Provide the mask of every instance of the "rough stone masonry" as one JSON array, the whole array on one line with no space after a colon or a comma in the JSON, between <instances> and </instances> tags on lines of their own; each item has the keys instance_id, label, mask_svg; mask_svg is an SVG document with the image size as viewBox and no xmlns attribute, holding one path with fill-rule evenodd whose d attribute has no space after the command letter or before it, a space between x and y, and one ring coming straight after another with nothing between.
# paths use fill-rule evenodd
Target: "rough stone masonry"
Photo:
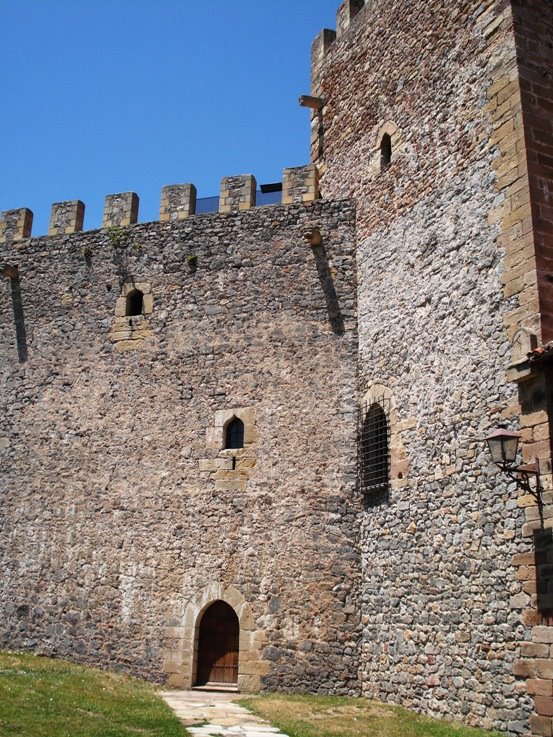
<instances>
[{"instance_id":1,"label":"rough stone masonry","mask_svg":"<svg viewBox=\"0 0 553 737\"><path fill-rule=\"evenodd\" d=\"M175 685L195 685L201 621L213 602L225 601L240 621L237 687L361 694L514 734L553 736L553 496L551 480L553 215L552 92L553 6L540 0L429 0L347 0L338 10L336 31L325 28L312 44L312 94L301 99L311 107L312 164L285 171L281 206L255 208L256 182L252 174L223 179L219 214L195 216L196 190L190 183L164 187L159 223L138 224L138 197L132 192L107 197L103 230L81 233L84 205L78 200L54 205L49 237L31 239L31 211L7 210L0 222L0 269L4 275L0 308L2 505L0 602L3 644L121 668ZM520 431L524 462L539 460L544 504L542 524L535 499L494 467L482 440L499 423ZM362 486L377 455L387 462L376 493ZM235 420L244 425L241 447L226 447L225 432ZM377 408L384 430L366 440L364 427Z\"/></svg>"}]
</instances>

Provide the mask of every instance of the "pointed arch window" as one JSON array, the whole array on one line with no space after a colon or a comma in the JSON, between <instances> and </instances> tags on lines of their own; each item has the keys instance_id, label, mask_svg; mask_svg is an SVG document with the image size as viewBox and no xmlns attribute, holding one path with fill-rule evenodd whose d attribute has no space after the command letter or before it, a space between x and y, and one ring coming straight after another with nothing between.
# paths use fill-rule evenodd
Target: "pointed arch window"
<instances>
[{"instance_id":1,"label":"pointed arch window","mask_svg":"<svg viewBox=\"0 0 553 737\"><path fill-rule=\"evenodd\" d=\"M382 407L376 401L367 410L362 423L360 442L360 481L361 491L366 494L384 494L388 492L390 480L389 465L389 431L387 417Z\"/></svg>"},{"instance_id":2,"label":"pointed arch window","mask_svg":"<svg viewBox=\"0 0 553 737\"><path fill-rule=\"evenodd\" d=\"M244 447L244 422L238 418L234 417L227 425L225 433L225 449L238 449Z\"/></svg>"},{"instance_id":3,"label":"pointed arch window","mask_svg":"<svg viewBox=\"0 0 553 737\"><path fill-rule=\"evenodd\" d=\"M126 301L126 316L135 316L143 314L144 302L144 297L143 292L137 289L133 289L127 294Z\"/></svg>"}]
</instances>

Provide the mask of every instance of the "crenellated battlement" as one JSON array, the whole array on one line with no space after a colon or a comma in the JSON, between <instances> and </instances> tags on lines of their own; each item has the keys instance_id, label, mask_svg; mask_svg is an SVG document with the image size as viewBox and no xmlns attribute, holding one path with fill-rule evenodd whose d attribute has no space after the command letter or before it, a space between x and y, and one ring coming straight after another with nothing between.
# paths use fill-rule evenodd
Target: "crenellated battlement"
<instances>
[{"instance_id":1,"label":"crenellated battlement","mask_svg":"<svg viewBox=\"0 0 553 737\"><path fill-rule=\"evenodd\" d=\"M318 170L314 164L283 169L282 204L305 203L320 199ZM221 182L218 206L219 213L231 213L256 207L256 179L252 174L223 177ZM159 218L161 222L182 220L196 215L197 189L192 183L163 186L161 193L160 212ZM103 228L128 226L138 222L139 196L133 192L106 195L102 224ZM79 199L52 204L48 232L49 236L75 233L83 230L85 204ZM0 217L0 244L31 238L33 214L28 207L3 211Z\"/></svg>"},{"instance_id":2,"label":"crenellated battlement","mask_svg":"<svg viewBox=\"0 0 553 737\"><path fill-rule=\"evenodd\" d=\"M320 92L319 85L319 81L321 68L324 58L329 50L336 40L341 38L348 30L352 21L364 7L368 4L368 0L345 0L338 9L336 19L336 30L326 28L321 31L313 41L311 51L311 88L312 94L316 95Z\"/></svg>"}]
</instances>

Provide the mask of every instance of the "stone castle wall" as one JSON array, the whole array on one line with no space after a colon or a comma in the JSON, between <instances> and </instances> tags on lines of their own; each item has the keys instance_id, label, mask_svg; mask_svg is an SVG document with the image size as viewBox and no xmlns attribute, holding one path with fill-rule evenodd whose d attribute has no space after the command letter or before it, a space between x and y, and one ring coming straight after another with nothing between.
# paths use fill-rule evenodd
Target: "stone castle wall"
<instances>
[{"instance_id":1,"label":"stone castle wall","mask_svg":"<svg viewBox=\"0 0 553 737\"><path fill-rule=\"evenodd\" d=\"M319 166L322 197L354 197L358 210L358 263L361 402L365 409L379 392L388 413L391 433L391 492L387 503L368 498L362 524L363 582L363 693L515 733L527 732L532 701L514 663L532 637L525 611L536 598L535 584L525 580L518 566L533 553L532 531L538 522L536 505L491 465L482 440L500 421L529 428L524 440L532 441L533 426L542 421L533 407L522 417L516 386L507 380L514 336L522 329L539 338L541 317L537 302L535 260L520 258L526 246L529 186L521 123L516 46L510 2L413 3L373 0L365 4L348 1L339 10L337 33L326 30L314 42L312 53L312 95L321 99L324 108L312 114L312 160ZM550 470L550 442L526 446ZM389 166L381 166L381 141L386 133L393 149Z\"/></svg>"},{"instance_id":2,"label":"stone castle wall","mask_svg":"<svg viewBox=\"0 0 553 737\"><path fill-rule=\"evenodd\" d=\"M225 598L241 616L239 686L357 692L359 618L356 602L359 562L356 540L360 500L355 493L356 373L357 350L354 209L349 202L314 202L73 233L60 215L57 219L69 234L4 242L0 257L4 274L0 304L0 447L3 479L0 541L2 645L12 648L30 648L189 686L193 680L193 650L201 608L214 599ZM233 414L244 420L246 436L243 451L222 450L223 425ZM125 317L125 297L134 287L144 292L143 315ZM304 238L316 226L322 236L322 245L310 246Z\"/></svg>"},{"instance_id":3,"label":"stone castle wall","mask_svg":"<svg viewBox=\"0 0 553 737\"><path fill-rule=\"evenodd\" d=\"M255 209L255 179L250 176L223 179L219 215L193 217L196 198L194 185L164 187L160 223L136 225L138 200L132 192L108 197L103 230L82 234L82 202L57 203L52 212L49 238L29 240L32 216L28 210L10 211L0 223L0 269L6 278L0 316L2 397L0 448L7 479L2 540L4 642L119 666L181 686L193 683L196 626L207 603L223 598L240 614L241 686L365 694L484 727L551 737L553 720L551 423L553 396L552 352L534 348L551 338L551 7L548 3L499 0L412 3L405 0L346 0L338 11L337 30L324 30L312 47L312 94L301 99L312 111L312 166L285 171L282 207ZM387 496L356 493L357 422L375 401L384 408L389 426L390 488ZM501 422L521 429L524 460L539 459L545 491L543 534L535 501L493 467L482 439ZM224 426L234 415L245 421L247 442L239 454L220 449ZM129 320L124 305L137 286L145 296L143 314ZM391 160L383 161L383 137L390 137Z\"/></svg>"}]
</instances>

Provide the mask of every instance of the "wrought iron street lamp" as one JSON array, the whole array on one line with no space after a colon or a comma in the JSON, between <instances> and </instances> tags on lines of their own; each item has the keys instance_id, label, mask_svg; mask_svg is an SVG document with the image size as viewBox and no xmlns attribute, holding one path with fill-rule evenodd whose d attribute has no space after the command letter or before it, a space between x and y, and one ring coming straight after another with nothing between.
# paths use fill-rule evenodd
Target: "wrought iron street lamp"
<instances>
[{"instance_id":1,"label":"wrought iron street lamp","mask_svg":"<svg viewBox=\"0 0 553 737\"><path fill-rule=\"evenodd\" d=\"M534 497L538 505L540 518L543 527L543 510L542 489L540 478L539 460L536 458L535 462L530 464L516 465L517 454L521 433L502 428L498 428L485 438L494 463L515 482L517 486ZM535 478L535 484L531 483L531 478Z\"/></svg>"}]
</instances>

